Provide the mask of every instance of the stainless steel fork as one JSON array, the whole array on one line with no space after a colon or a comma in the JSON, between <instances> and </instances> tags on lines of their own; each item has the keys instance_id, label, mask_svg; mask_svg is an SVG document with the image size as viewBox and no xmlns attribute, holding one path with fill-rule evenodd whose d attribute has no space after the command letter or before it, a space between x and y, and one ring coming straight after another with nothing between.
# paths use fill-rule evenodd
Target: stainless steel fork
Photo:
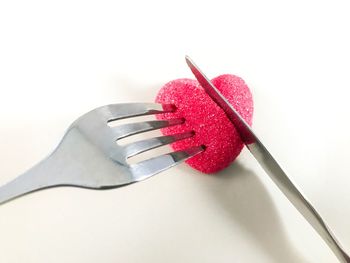
<instances>
[{"instance_id":1,"label":"stainless steel fork","mask_svg":"<svg viewBox=\"0 0 350 263\"><path fill-rule=\"evenodd\" d=\"M48 157L28 171L0 188L0 204L22 195L42 189L59 186L74 186L95 189L104 189L117 187L144 180L177 164L203 151L204 147L198 146L154 157L131 165L127 163L127 158L164 145L193 136L192 131L166 136L157 137L134 142L122 146L117 144L116 140L140 133L183 123L184 119L157 120L126 124L114 127L109 127L108 122L133 117L170 112L175 110L175 106L150 103L129 103L127 104L114 104L101 107L87 113L76 120L69 128L59 145Z\"/></svg>"}]
</instances>

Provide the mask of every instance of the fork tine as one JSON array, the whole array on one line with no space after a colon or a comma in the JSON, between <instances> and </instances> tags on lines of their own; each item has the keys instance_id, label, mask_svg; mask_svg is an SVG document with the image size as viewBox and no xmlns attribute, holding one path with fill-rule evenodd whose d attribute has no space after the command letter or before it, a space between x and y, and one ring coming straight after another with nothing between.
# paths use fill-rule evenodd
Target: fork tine
<instances>
[{"instance_id":1,"label":"fork tine","mask_svg":"<svg viewBox=\"0 0 350 263\"><path fill-rule=\"evenodd\" d=\"M140 162L136 164L130 165L130 169L132 170L135 181L139 181L145 179L156 174L168 169L185 160L196 155L201 152L206 148L203 146L196 146L187 149L166 154L146 160Z\"/></svg>"},{"instance_id":2,"label":"fork tine","mask_svg":"<svg viewBox=\"0 0 350 263\"><path fill-rule=\"evenodd\" d=\"M173 104L146 103L126 103L122 104L112 104L101 107L100 110L106 117L108 122L114 121L120 119L148 115L165 113L169 112L173 112L176 108Z\"/></svg>"},{"instance_id":3,"label":"fork tine","mask_svg":"<svg viewBox=\"0 0 350 263\"><path fill-rule=\"evenodd\" d=\"M184 119L180 118L181 119L160 120L150 121L135 123L126 124L114 127L111 127L112 130L114 134L114 139L117 140L123 138L140 133L154 130L185 123L184 122Z\"/></svg>"},{"instance_id":4,"label":"fork tine","mask_svg":"<svg viewBox=\"0 0 350 263\"><path fill-rule=\"evenodd\" d=\"M192 137L195 134L191 131L187 132L166 136L162 136L154 138L142 140L132 143L125 145L124 148L125 156L128 158L149 150L181 140Z\"/></svg>"}]
</instances>

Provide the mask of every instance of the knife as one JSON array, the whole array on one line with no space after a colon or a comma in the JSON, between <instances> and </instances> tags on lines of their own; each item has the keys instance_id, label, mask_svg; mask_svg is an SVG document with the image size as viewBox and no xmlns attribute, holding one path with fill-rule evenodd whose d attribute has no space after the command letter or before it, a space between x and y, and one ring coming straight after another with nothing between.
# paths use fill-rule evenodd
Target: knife
<instances>
[{"instance_id":1,"label":"knife","mask_svg":"<svg viewBox=\"0 0 350 263\"><path fill-rule=\"evenodd\" d=\"M226 114L229 119L233 124L239 134L241 139L254 157L258 162L267 174L287 198L303 216L322 238L336 256L341 263L350 263L350 258L325 222L305 196L296 186L283 170L261 141L246 122L206 76L193 61L189 56L186 56L186 62L189 67L196 78L205 91L211 98Z\"/></svg>"}]
</instances>

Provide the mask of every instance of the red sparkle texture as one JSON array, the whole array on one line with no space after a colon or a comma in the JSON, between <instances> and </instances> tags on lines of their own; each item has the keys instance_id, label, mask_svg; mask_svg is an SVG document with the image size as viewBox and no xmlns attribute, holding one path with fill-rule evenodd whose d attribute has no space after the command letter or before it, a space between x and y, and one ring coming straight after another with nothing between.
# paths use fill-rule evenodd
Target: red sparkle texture
<instances>
[{"instance_id":1,"label":"red sparkle texture","mask_svg":"<svg viewBox=\"0 0 350 263\"><path fill-rule=\"evenodd\" d=\"M209 174L217 172L229 166L238 156L243 148L243 144L234 126L225 114L223 110L208 96L204 90L196 80L188 79L179 79L168 82L161 88L156 98L156 102L161 103L170 103L176 106L176 112L157 115L157 119L185 118L184 124L169 127L161 130L164 135L168 135L180 133L188 131L194 131L194 136L174 143L170 146L176 151L185 149L192 146L205 145L205 151L193 157L186 161L191 167L201 172ZM253 110L253 102L252 95L248 87L240 77L234 75L224 74L211 80L214 85L226 98L250 126L252 124Z\"/></svg>"}]
</instances>

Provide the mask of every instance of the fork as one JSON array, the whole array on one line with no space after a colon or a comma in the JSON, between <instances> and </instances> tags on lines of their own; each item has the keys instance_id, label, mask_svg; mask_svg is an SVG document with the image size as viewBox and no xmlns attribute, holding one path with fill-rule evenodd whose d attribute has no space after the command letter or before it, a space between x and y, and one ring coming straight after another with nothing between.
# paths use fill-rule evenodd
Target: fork
<instances>
[{"instance_id":1,"label":"fork","mask_svg":"<svg viewBox=\"0 0 350 263\"><path fill-rule=\"evenodd\" d=\"M49 156L31 169L13 180L0 187L0 204L4 203L22 195L46 188L61 186L73 186L94 189L105 189L118 187L141 181L170 168L191 157L203 151L204 147L200 145L158 156L132 164L128 164L127 159L146 151L180 140L192 137L194 132L190 131L172 135L156 137L133 142L125 145L116 144L117 140L141 133L184 123L184 119L155 120L125 124L114 127L108 126L109 122L117 120L140 116L166 113L175 111L175 106L168 104L144 103L125 103L108 105L97 108L85 114L73 122L57 147Z\"/></svg>"}]
</instances>

